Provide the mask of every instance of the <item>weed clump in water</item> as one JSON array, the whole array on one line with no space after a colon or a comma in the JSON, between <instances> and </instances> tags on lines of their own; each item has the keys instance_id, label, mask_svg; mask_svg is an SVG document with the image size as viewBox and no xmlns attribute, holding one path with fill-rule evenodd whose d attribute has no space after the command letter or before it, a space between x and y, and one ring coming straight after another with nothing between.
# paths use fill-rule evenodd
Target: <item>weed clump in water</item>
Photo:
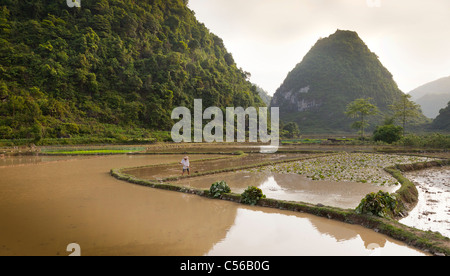
<instances>
[{"instance_id":1,"label":"weed clump in water","mask_svg":"<svg viewBox=\"0 0 450 276\"><path fill-rule=\"evenodd\" d=\"M230 187L229 187L225 181L220 181L213 183L210 188L210 193L213 197L214 198L220 198L221 195L226 193L230 193L231 191Z\"/></svg>"},{"instance_id":2,"label":"weed clump in water","mask_svg":"<svg viewBox=\"0 0 450 276\"><path fill-rule=\"evenodd\" d=\"M261 189L258 188L253 186L249 186L241 195L241 203L252 205L256 205L260 199L265 198L266 198Z\"/></svg>"},{"instance_id":3,"label":"weed clump in water","mask_svg":"<svg viewBox=\"0 0 450 276\"><path fill-rule=\"evenodd\" d=\"M399 204L397 198L393 195L386 192L380 191L377 193L371 193L367 195L363 200L362 198L360 205L355 209L356 213L361 214L366 214L373 215L385 218L392 218L398 214Z\"/></svg>"}]
</instances>

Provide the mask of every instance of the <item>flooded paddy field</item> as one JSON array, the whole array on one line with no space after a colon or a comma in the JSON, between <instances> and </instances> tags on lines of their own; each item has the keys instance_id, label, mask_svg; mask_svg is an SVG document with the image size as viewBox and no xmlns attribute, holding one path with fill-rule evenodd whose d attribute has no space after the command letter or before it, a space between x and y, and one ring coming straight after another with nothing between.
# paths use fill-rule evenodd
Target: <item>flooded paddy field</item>
<instances>
[{"instance_id":1,"label":"flooded paddy field","mask_svg":"<svg viewBox=\"0 0 450 276\"><path fill-rule=\"evenodd\" d=\"M396 186L386 186L382 187L368 183L346 182L338 182L323 180L313 180L305 176L297 174L288 174L268 172L239 171L239 172L224 173L205 176L198 178L191 178L173 182L175 184L204 189L209 189L212 183L224 180L230 187L232 192L240 194L249 186L254 186L260 188L267 197L275 199L304 202L315 204L319 204L347 209L353 209L357 207L364 196L372 192L377 192L381 190L393 193L400 187Z\"/></svg>"},{"instance_id":2,"label":"flooded paddy field","mask_svg":"<svg viewBox=\"0 0 450 276\"><path fill-rule=\"evenodd\" d=\"M199 162L194 161L190 163L190 169L192 174L223 170L231 168L242 167L254 164L258 164L270 162L276 162L293 160L298 159L304 159L324 155L322 154L248 154L250 155L235 156L223 155L218 158L213 156L206 156L206 160ZM181 176L181 167L179 163L184 156L180 154L178 162L171 164L163 164L156 166L151 166L139 168L133 168L125 170L126 173L143 179L154 180L163 180L164 178Z\"/></svg>"},{"instance_id":3,"label":"flooded paddy field","mask_svg":"<svg viewBox=\"0 0 450 276\"><path fill-rule=\"evenodd\" d=\"M6 157L0 158L0 168L5 167L16 166L20 166L32 164L35 164L60 161L68 160L72 159L72 157L66 156L48 156L28 155L24 155L22 156L17 156L13 158L11 157Z\"/></svg>"},{"instance_id":4,"label":"flooded paddy field","mask_svg":"<svg viewBox=\"0 0 450 276\"><path fill-rule=\"evenodd\" d=\"M214 200L193 195L148 188L117 180L108 174L112 168L135 167L179 162L183 155L119 155L115 156L81 157L32 161L10 156L0 168L0 255L69 255L65 248L71 243L79 243L82 255L266 255L427 255L422 252L369 229L305 214L259 207L246 206L228 201ZM190 155L192 161L205 158L220 157L213 155ZM245 178L242 182L250 183L257 180Z\"/></svg>"},{"instance_id":5,"label":"flooded paddy field","mask_svg":"<svg viewBox=\"0 0 450 276\"><path fill-rule=\"evenodd\" d=\"M356 153L340 153L316 158L313 154L303 160L277 164L249 170L204 176L200 178L183 179L174 183L197 188L207 189L216 181L225 181L234 193L241 193L249 186L259 187L268 198L292 201L297 201L336 207L355 209L366 194L381 191L393 193L400 188L399 182L383 169L396 163L403 164L430 161L434 158L423 157ZM139 176L138 170L130 173ZM148 179L152 177L145 175Z\"/></svg>"},{"instance_id":6,"label":"flooded paddy field","mask_svg":"<svg viewBox=\"0 0 450 276\"><path fill-rule=\"evenodd\" d=\"M371 256L424 256L424 253L404 246L392 239L360 226L345 224L324 218L278 210L272 211L265 208L247 208L237 208L233 224L227 229L225 237L218 242L207 252L206 256L226 256L238 254L244 256L264 256L268 255L283 256Z\"/></svg>"},{"instance_id":7,"label":"flooded paddy field","mask_svg":"<svg viewBox=\"0 0 450 276\"><path fill-rule=\"evenodd\" d=\"M410 213L408 217L400 221L402 223L419 229L426 230L437 231L446 237L450 237L450 168L449 166L441 168L434 168L418 171L405 173L405 176L416 184L416 186L419 192L419 201L417 205Z\"/></svg>"}]
</instances>

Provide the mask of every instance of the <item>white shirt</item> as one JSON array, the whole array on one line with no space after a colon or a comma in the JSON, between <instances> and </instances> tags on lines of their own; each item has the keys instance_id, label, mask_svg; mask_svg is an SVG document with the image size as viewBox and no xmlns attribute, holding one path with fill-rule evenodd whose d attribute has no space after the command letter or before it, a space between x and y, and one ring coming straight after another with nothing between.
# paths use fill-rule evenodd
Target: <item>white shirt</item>
<instances>
[{"instance_id":1,"label":"white shirt","mask_svg":"<svg viewBox=\"0 0 450 276\"><path fill-rule=\"evenodd\" d=\"M185 169L189 167L190 166L189 161L189 159L185 160L187 159L182 159L181 164L183 165L183 169Z\"/></svg>"}]
</instances>

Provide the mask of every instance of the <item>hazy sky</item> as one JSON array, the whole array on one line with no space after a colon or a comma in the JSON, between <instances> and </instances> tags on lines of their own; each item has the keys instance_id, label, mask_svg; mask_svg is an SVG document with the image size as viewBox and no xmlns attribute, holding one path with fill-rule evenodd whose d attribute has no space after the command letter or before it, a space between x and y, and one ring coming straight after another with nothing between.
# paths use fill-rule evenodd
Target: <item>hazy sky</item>
<instances>
[{"instance_id":1,"label":"hazy sky","mask_svg":"<svg viewBox=\"0 0 450 276\"><path fill-rule=\"evenodd\" d=\"M372 51L378 55L382 63L393 75L401 90L408 92L423 84L450 75L450 0L279 0L189 0L189 6L196 14L197 19L204 24L214 33L223 39L228 51L232 53L238 66L252 74L251 81L259 85L272 95L284 80L287 75L312 47L319 38L331 35L338 29L356 31Z\"/></svg>"}]
</instances>

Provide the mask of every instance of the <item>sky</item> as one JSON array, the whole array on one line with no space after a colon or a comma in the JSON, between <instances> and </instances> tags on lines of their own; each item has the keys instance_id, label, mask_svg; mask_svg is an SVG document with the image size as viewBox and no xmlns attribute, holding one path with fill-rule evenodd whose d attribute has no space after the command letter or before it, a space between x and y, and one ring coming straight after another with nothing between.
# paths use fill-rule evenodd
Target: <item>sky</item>
<instances>
[{"instance_id":1,"label":"sky","mask_svg":"<svg viewBox=\"0 0 450 276\"><path fill-rule=\"evenodd\" d=\"M331 36L337 29L356 31L372 52L378 55L382 63L392 74L400 89L407 93L422 85L440 78L450 76L450 0L273 0L189 0L189 8L194 11L198 20L206 25L209 30L223 39L228 52L232 53L238 67L252 74L250 81L265 89L272 96L289 73L303 58L319 38Z\"/></svg>"}]
</instances>

